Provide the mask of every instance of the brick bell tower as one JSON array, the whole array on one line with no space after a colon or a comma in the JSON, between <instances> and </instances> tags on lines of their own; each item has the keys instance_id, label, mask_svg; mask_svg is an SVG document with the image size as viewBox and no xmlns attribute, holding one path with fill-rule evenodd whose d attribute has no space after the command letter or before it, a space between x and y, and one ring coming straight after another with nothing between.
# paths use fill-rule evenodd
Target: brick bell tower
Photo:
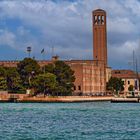
<instances>
[{"instance_id":1,"label":"brick bell tower","mask_svg":"<svg viewBox=\"0 0 140 140\"><path fill-rule=\"evenodd\" d=\"M106 13L105 11L101 9L96 9L98 10L94 10L92 14L93 14L93 59L95 60L99 60L100 62L100 60L104 62L105 66L107 66L107 40L106 25Z\"/></svg>"}]
</instances>

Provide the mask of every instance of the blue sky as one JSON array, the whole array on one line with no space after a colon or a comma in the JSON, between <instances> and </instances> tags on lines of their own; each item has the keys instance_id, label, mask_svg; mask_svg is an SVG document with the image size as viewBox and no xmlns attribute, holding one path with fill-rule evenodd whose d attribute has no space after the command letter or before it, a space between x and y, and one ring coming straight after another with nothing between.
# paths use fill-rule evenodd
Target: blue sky
<instances>
[{"instance_id":1,"label":"blue sky","mask_svg":"<svg viewBox=\"0 0 140 140\"><path fill-rule=\"evenodd\" d=\"M53 55L59 55L61 59L92 59L92 17L91 12L95 9L100 8L106 10L107 14L107 25L108 43L107 41L108 49L108 62L111 67L115 69L128 69L132 68L131 61L132 63L132 59L133 49L135 52L135 57L138 61L138 67L140 64L140 53L140 25L139 27L140 19L140 4L139 0L73 0L21 0L23 1L15 0L4 0L0 2L0 60L15 60L22 59L27 56L26 47L31 45L32 49L32 56L35 56L36 59L42 59L40 52L44 48L46 53L45 55L45 59L50 59L52 54L52 47L54 48Z\"/></svg>"}]
</instances>

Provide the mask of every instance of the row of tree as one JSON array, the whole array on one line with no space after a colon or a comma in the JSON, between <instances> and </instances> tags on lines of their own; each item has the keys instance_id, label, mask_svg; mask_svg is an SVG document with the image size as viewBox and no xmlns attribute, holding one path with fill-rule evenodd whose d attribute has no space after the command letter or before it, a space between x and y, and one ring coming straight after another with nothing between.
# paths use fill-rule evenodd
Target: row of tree
<instances>
[{"instance_id":1,"label":"row of tree","mask_svg":"<svg viewBox=\"0 0 140 140\"><path fill-rule=\"evenodd\" d=\"M19 62L17 66L18 67L0 67L0 90L7 90L11 92L25 92L27 88L28 89L32 89L33 90L35 94L41 93L55 95L71 95L72 93L73 88L74 84L73 84L75 80L74 73L69 66L62 61L56 61L53 63L51 63L42 67L38 64L36 60L29 58L25 58L25 59Z\"/></svg>"}]
</instances>

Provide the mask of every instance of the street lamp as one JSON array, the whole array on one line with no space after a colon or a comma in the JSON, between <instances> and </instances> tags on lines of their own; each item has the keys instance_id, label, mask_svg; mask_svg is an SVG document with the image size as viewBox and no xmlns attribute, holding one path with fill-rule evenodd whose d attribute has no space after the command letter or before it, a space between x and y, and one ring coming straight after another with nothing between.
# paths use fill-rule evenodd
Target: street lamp
<instances>
[{"instance_id":1,"label":"street lamp","mask_svg":"<svg viewBox=\"0 0 140 140\"><path fill-rule=\"evenodd\" d=\"M28 56L30 59L31 48L29 45L27 48L27 51L29 56Z\"/></svg>"}]
</instances>

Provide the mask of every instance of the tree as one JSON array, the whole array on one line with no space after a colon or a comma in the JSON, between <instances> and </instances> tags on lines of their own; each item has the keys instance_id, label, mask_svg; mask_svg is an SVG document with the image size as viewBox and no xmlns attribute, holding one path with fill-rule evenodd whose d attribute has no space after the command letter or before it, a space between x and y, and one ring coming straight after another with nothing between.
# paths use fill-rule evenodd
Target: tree
<instances>
[{"instance_id":1,"label":"tree","mask_svg":"<svg viewBox=\"0 0 140 140\"><path fill-rule=\"evenodd\" d=\"M7 90L7 87L6 78L1 76L0 79L0 90Z\"/></svg>"},{"instance_id":2,"label":"tree","mask_svg":"<svg viewBox=\"0 0 140 140\"><path fill-rule=\"evenodd\" d=\"M7 86L6 77L6 71L4 67L2 66L0 66L0 90L7 90Z\"/></svg>"},{"instance_id":3,"label":"tree","mask_svg":"<svg viewBox=\"0 0 140 140\"><path fill-rule=\"evenodd\" d=\"M118 93L118 91L123 91L124 89L124 81L123 83L122 79L114 77L111 77L109 81L107 83L107 90L117 91L115 92Z\"/></svg>"},{"instance_id":4,"label":"tree","mask_svg":"<svg viewBox=\"0 0 140 140\"><path fill-rule=\"evenodd\" d=\"M33 88L34 87L36 93L44 93L45 94L46 93L53 94L53 92L55 89L57 83L56 80L56 76L54 74L50 73L46 73L44 74L40 74L36 76L35 76L34 80L33 78L31 82Z\"/></svg>"},{"instance_id":5,"label":"tree","mask_svg":"<svg viewBox=\"0 0 140 140\"><path fill-rule=\"evenodd\" d=\"M54 73L55 65L53 63L49 63L51 64L45 65L44 70L45 68L45 72Z\"/></svg>"},{"instance_id":6,"label":"tree","mask_svg":"<svg viewBox=\"0 0 140 140\"><path fill-rule=\"evenodd\" d=\"M0 77L6 77L6 71L4 67L2 66L0 66Z\"/></svg>"},{"instance_id":7,"label":"tree","mask_svg":"<svg viewBox=\"0 0 140 140\"><path fill-rule=\"evenodd\" d=\"M50 64L45 67L45 72L49 72L54 74L55 76L56 74L56 79L57 83L55 93L54 91L55 95L71 95L72 91L73 91L72 89L74 85L75 78L74 73L75 72L71 70L70 66L65 63L66 62L60 61L56 61L52 64Z\"/></svg>"},{"instance_id":8,"label":"tree","mask_svg":"<svg viewBox=\"0 0 140 140\"><path fill-rule=\"evenodd\" d=\"M24 86L30 88L31 88L31 82L32 78L40 73L40 67L36 60L30 58L26 58L20 62L17 66L17 69L19 73L22 80Z\"/></svg>"},{"instance_id":9,"label":"tree","mask_svg":"<svg viewBox=\"0 0 140 140\"><path fill-rule=\"evenodd\" d=\"M6 68L6 77L8 90L13 91L11 92L16 91L14 92L21 90L25 90L22 85L22 81L19 74L17 70L17 68L9 67L11 68Z\"/></svg>"}]
</instances>

